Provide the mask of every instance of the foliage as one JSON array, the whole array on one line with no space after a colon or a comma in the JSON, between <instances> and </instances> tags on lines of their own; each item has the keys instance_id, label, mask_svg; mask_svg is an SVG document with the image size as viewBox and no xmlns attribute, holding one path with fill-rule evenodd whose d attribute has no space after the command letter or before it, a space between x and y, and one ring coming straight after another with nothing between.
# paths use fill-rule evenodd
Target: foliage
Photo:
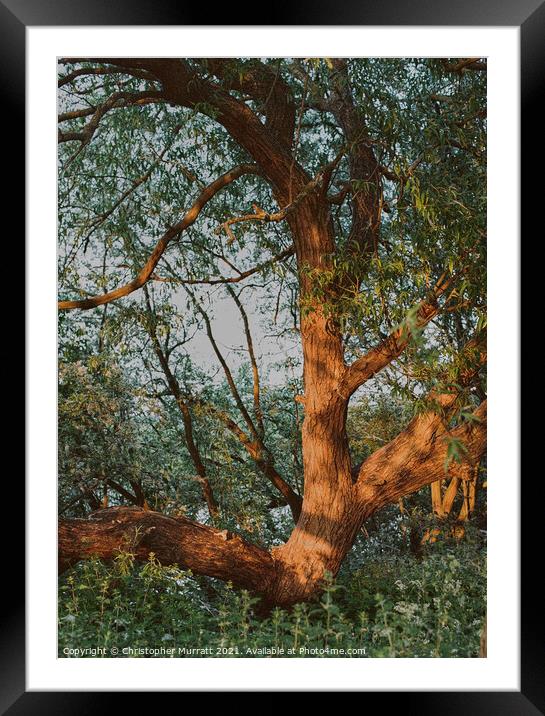
<instances>
[{"instance_id":1,"label":"foliage","mask_svg":"<svg viewBox=\"0 0 545 716\"><path fill-rule=\"evenodd\" d=\"M483 624L486 593L486 573L485 554L479 542L467 539L461 544L437 544L422 560L399 554L327 583L319 603L297 604L290 613L277 608L265 616L259 614L258 601L246 592L237 592L229 586L170 567L161 567L152 555L144 566L135 565L130 554L121 553L111 566L95 560L82 563L61 579L59 606L59 656L255 657L260 656L283 657L478 657L480 632Z\"/></svg>"}]
</instances>

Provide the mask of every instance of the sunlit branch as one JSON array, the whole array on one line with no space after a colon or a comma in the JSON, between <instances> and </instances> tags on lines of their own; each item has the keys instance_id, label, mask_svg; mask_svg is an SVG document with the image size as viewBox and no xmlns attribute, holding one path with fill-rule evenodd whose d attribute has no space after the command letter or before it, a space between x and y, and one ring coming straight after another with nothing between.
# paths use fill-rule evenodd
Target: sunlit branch
<instances>
[{"instance_id":1,"label":"sunlit branch","mask_svg":"<svg viewBox=\"0 0 545 716\"><path fill-rule=\"evenodd\" d=\"M170 242L195 222L204 206L222 189L244 174L256 174L260 172L255 165L243 164L230 170L217 179L202 191L191 207L186 213L180 222L170 227L159 240L143 268L133 280L121 287L103 294L80 300L62 300L58 302L59 310L79 309L86 310L118 299L128 295L142 287L150 278L160 259Z\"/></svg>"},{"instance_id":2,"label":"sunlit branch","mask_svg":"<svg viewBox=\"0 0 545 716\"><path fill-rule=\"evenodd\" d=\"M451 430L447 430L443 416L433 411L418 414L411 422L406 429L389 443L375 452L361 466L357 480L358 495L363 504L372 505L375 512L383 506L438 480L446 475L449 441L455 440L464 444L464 461L471 465L478 464L486 449L487 419L487 404L485 400L474 412L475 421L463 423Z\"/></svg>"},{"instance_id":3,"label":"sunlit branch","mask_svg":"<svg viewBox=\"0 0 545 716\"><path fill-rule=\"evenodd\" d=\"M438 300L449 288L452 284L453 278L441 277L434 289L427 298L415 307L408 318L383 341L347 367L339 383L338 392L343 396L347 398L358 388L398 357L408 345L414 332L423 329L441 310Z\"/></svg>"}]
</instances>

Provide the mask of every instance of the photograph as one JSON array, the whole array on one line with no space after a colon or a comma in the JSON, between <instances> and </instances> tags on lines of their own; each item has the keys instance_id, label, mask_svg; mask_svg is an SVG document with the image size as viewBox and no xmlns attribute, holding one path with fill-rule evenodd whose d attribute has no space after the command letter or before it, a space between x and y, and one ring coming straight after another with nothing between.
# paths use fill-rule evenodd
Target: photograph
<instances>
[{"instance_id":1,"label":"photograph","mask_svg":"<svg viewBox=\"0 0 545 716\"><path fill-rule=\"evenodd\" d=\"M57 366L58 658L483 659L487 653L487 57L387 56L142 57L57 56L57 108Z\"/></svg>"}]
</instances>

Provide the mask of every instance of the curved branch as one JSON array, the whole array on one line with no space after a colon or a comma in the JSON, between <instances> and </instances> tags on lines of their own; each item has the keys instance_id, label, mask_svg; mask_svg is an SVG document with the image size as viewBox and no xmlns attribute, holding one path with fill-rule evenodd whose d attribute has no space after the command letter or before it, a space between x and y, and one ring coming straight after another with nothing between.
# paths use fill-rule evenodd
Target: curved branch
<instances>
[{"instance_id":1,"label":"curved branch","mask_svg":"<svg viewBox=\"0 0 545 716\"><path fill-rule=\"evenodd\" d=\"M295 106L290 89L281 76L279 66L275 71L261 61L254 58L246 60L241 66L240 60L213 58L207 58L199 61L208 71L220 80L225 89L234 90L249 95L260 104L259 110L265 115L266 124L287 147L291 147L295 126Z\"/></svg>"},{"instance_id":2,"label":"curved branch","mask_svg":"<svg viewBox=\"0 0 545 716\"><path fill-rule=\"evenodd\" d=\"M146 329L151 339L154 351L158 359L170 389L174 397L181 414L186 445L201 485L203 494L211 519L215 520L219 515L219 508L198 447L194 440L193 419L189 407L183 398L182 391L178 382L170 367L168 357L160 343L157 333L147 287L144 287L147 308L149 316L147 321L143 321Z\"/></svg>"},{"instance_id":3,"label":"curved branch","mask_svg":"<svg viewBox=\"0 0 545 716\"><path fill-rule=\"evenodd\" d=\"M109 209L102 213L91 222L91 226L83 241L83 246L84 254L87 249L91 237L98 227L105 222L124 201L129 197L142 185L149 180L155 169L162 161L165 155L171 148L181 128L181 125L177 125L174 130L172 139L161 152L153 163L151 163L147 171L132 182L130 187L124 191L118 199L113 203Z\"/></svg>"},{"instance_id":4,"label":"curved branch","mask_svg":"<svg viewBox=\"0 0 545 716\"><path fill-rule=\"evenodd\" d=\"M278 194L277 199L282 205L288 203L291 192L298 192L308 181L308 176L298 162L294 162L289 146L283 138L289 133L281 131L282 139L278 133L276 123L264 124L256 113L242 101L238 100L226 90L223 85L204 78L186 61L180 58L158 59L102 58L98 61L126 68L129 72L133 69L144 69L150 72L160 80L166 100L173 104L203 111L203 106L213 107L215 120L224 126L236 142L248 152L274 186Z\"/></svg>"},{"instance_id":5,"label":"curved branch","mask_svg":"<svg viewBox=\"0 0 545 716\"><path fill-rule=\"evenodd\" d=\"M134 279L128 283L112 291L82 300L67 300L58 302L58 310L78 309L87 310L128 295L142 287L150 278L160 259L170 242L195 222L203 207L222 189L244 174L259 174L259 169L254 165L242 164L225 173L203 190L181 221L168 229L159 240L145 265Z\"/></svg>"},{"instance_id":6,"label":"curved branch","mask_svg":"<svg viewBox=\"0 0 545 716\"><path fill-rule=\"evenodd\" d=\"M63 571L83 559L94 557L106 560L113 560L120 551L130 551L138 561L146 561L152 551L163 565L175 564L194 573L231 581L238 586L262 593L267 590L274 576L274 565L271 555L265 550L244 540L231 532L218 530L180 517L174 518L151 511L128 507L114 507L92 513L89 519L64 519L59 521L58 539L59 571Z\"/></svg>"},{"instance_id":7,"label":"curved branch","mask_svg":"<svg viewBox=\"0 0 545 716\"><path fill-rule=\"evenodd\" d=\"M353 392L389 364L402 353L409 343L412 333L425 327L440 311L438 300L452 284L453 278L446 280L442 277L429 297L415 307L408 318L382 342L347 367L339 383L337 390L344 398L349 398Z\"/></svg>"},{"instance_id":8,"label":"curved branch","mask_svg":"<svg viewBox=\"0 0 545 716\"><path fill-rule=\"evenodd\" d=\"M215 339L212 329L210 318L192 291L186 287L186 291L190 297L197 311L204 319L207 334L212 348L222 367L229 387L238 409L249 429L256 439L260 439L259 433L242 399L237 387L231 371Z\"/></svg>"},{"instance_id":9,"label":"curved branch","mask_svg":"<svg viewBox=\"0 0 545 716\"><path fill-rule=\"evenodd\" d=\"M456 73L460 74L467 70L486 72L487 70L487 62L485 59L477 58L464 58L457 62L453 63L450 62L446 59L441 60L442 65L447 72Z\"/></svg>"},{"instance_id":10,"label":"curved branch","mask_svg":"<svg viewBox=\"0 0 545 716\"><path fill-rule=\"evenodd\" d=\"M58 143L69 141L78 140L87 145L91 140L98 127L103 116L108 112L113 109L136 105L142 105L165 101L162 92L149 90L144 92L135 93L123 92L118 92L114 93L101 104L95 108L89 121L81 131L64 133L59 128L58 135ZM79 116L85 116L91 113L87 107L84 111L77 113L68 113L64 115L59 115L58 121L61 122Z\"/></svg>"},{"instance_id":11,"label":"curved branch","mask_svg":"<svg viewBox=\"0 0 545 716\"><path fill-rule=\"evenodd\" d=\"M93 75L104 75L119 74L124 72L124 70L114 67L82 67L84 68L79 68L59 78L58 83L58 87L60 88L79 77ZM133 77L155 81L155 77L150 73L144 70L134 70L130 72Z\"/></svg>"},{"instance_id":12,"label":"curved branch","mask_svg":"<svg viewBox=\"0 0 545 716\"><path fill-rule=\"evenodd\" d=\"M486 331L481 331L464 346L461 356L465 365L459 370L455 387L444 392L433 390L425 397L430 409L415 416L406 429L386 445L377 451L358 467L356 475L356 488L361 499L368 505L373 504L372 511L415 491L425 485L434 483L448 476L459 477L467 468L478 464L486 448L486 427L487 405L485 399L474 413L474 420L464 423L449 431L449 420L453 418L454 407L463 389L470 384L487 360ZM452 439L464 442L465 451L462 464L449 462L448 443ZM453 491L458 486L453 482Z\"/></svg>"}]
</instances>

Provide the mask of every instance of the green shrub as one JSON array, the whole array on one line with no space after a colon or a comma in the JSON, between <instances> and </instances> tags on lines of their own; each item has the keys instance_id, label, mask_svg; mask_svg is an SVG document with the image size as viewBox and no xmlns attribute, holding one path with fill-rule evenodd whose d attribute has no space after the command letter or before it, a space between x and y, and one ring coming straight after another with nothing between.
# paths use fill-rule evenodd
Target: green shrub
<instances>
[{"instance_id":1,"label":"green shrub","mask_svg":"<svg viewBox=\"0 0 545 716\"><path fill-rule=\"evenodd\" d=\"M298 604L290 611L275 609L265 617L256 615L257 600L247 592L236 590L215 580L195 577L176 568L161 566L152 554L145 565L136 564L131 554L122 552L110 566L95 560L82 562L61 578L59 597L59 656L258 657L478 657L479 637L485 611L486 570L484 549L469 540L458 545L438 544L421 561L406 555L383 560L326 584L320 601L309 604Z\"/></svg>"}]
</instances>

